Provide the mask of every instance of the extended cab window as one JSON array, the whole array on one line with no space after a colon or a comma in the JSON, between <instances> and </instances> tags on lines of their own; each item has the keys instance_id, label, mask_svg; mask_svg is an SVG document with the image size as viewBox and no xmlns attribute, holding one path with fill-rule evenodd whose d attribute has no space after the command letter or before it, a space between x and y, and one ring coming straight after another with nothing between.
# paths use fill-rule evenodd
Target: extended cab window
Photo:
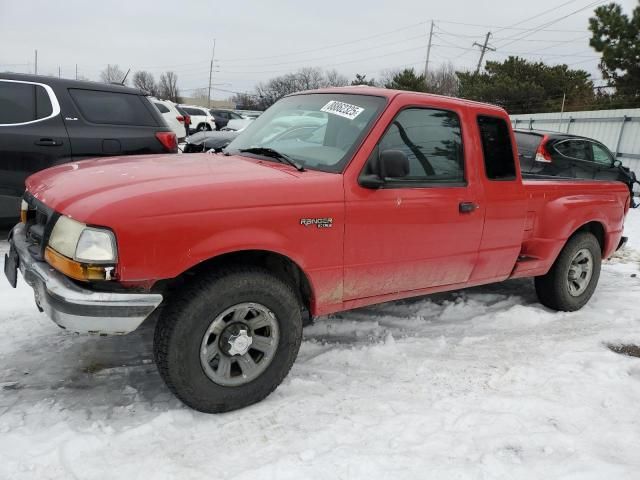
<instances>
[{"instance_id":1,"label":"extended cab window","mask_svg":"<svg viewBox=\"0 0 640 480\"><path fill-rule=\"evenodd\" d=\"M478 122L482 143L486 177L491 180L513 180L516 178L515 171L515 161L513 153L509 128L505 120L496 117L484 116L478 116Z\"/></svg>"},{"instance_id":2,"label":"extended cab window","mask_svg":"<svg viewBox=\"0 0 640 480\"><path fill-rule=\"evenodd\" d=\"M49 117L53 111L51 101L46 91L42 86L26 83L0 81L0 124L15 124L33 121Z\"/></svg>"},{"instance_id":3,"label":"extended cab window","mask_svg":"<svg viewBox=\"0 0 640 480\"><path fill-rule=\"evenodd\" d=\"M137 125L142 126L156 126L156 123L151 113L144 104L142 99L139 95L115 92L111 92L79 89L69 89L70 94L82 114L89 122L103 124Z\"/></svg>"},{"instance_id":4,"label":"extended cab window","mask_svg":"<svg viewBox=\"0 0 640 480\"><path fill-rule=\"evenodd\" d=\"M402 111L397 115L380 141L375 155L387 150L398 150L405 153L409 161L409 172L407 176L396 179L390 179L386 182L391 186L395 183L411 186L422 184L459 184L464 183L464 158L462 146L460 121L455 113L447 111L422 108L410 108Z\"/></svg>"}]
</instances>

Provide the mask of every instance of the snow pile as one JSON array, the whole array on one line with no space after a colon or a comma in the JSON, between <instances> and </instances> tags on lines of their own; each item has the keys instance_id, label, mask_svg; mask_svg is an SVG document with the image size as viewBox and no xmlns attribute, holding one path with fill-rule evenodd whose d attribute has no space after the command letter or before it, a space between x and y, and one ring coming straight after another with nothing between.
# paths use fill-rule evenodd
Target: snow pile
<instances>
[{"instance_id":1,"label":"snow pile","mask_svg":"<svg viewBox=\"0 0 640 480\"><path fill-rule=\"evenodd\" d=\"M321 319L307 329L298 361L281 387L264 402L238 412L209 416L186 409L165 389L151 361L149 327L126 337L80 337L61 331L34 308L31 291L22 282L17 291L0 282L0 479L101 478L153 479L188 478L254 479L399 478L637 478L640 474L640 359L612 353L607 344L640 344L640 271L637 252L626 252L605 265L595 297L580 313L554 313L537 304L531 282L523 280L372 307ZM627 234L632 237L630 247L640 251L640 210L629 215Z\"/></svg>"}]
</instances>

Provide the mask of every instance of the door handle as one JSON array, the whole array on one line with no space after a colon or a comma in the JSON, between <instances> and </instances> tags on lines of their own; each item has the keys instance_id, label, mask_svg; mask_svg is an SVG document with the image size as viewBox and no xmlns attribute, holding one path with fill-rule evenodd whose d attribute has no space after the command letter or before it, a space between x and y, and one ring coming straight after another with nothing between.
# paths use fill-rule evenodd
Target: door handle
<instances>
[{"instance_id":1,"label":"door handle","mask_svg":"<svg viewBox=\"0 0 640 480\"><path fill-rule=\"evenodd\" d=\"M470 213L474 212L478 207L479 209L479 205L474 202L460 202L459 205L459 212L462 213Z\"/></svg>"},{"instance_id":2,"label":"door handle","mask_svg":"<svg viewBox=\"0 0 640 480\"><path fill-rule=\"evenodd\" d=\"M35 142L35 145L42 146L58 146L62 145L62 142L49 138L41 138L40 140Z\"/></svg>"}]
</instances>

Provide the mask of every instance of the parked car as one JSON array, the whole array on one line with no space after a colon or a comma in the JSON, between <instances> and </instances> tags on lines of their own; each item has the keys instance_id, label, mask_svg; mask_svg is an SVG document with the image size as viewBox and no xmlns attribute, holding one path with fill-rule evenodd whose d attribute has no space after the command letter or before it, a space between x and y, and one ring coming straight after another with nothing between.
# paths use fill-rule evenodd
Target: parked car
<instances>
[{"instance_id":1,"label":"parked car","mask_svg":"<svg viewBox=\"0 0 640 480\"><path fill-rule=\"evenodd\" d=\"M191 129L194 131L209 131L217 129L214 117L210 113L206 108L186 105L178 105L184 112L190 116L191 122Z\"/></svg>"},{"instance_id":2,"label":"parked car","mask_svg":"<svg viewBox=\"0 0 640 480\"><path fill-rule=\"evenodd\" d=\"M236 110L234 111L242 116L242 117L255 119L259 117L263 112L262 111L252 110Z\"/></svg>"},{"instance_id":3,"label":"parked car","mask_svg":"<svg viewBox=\"0 0 640 480\"><path fill-rule=\"evenodd\" d=\"M155 327L154 357L162 379L185 404L204 412L224 412L256 403L270 394L288 374L301 344L303 319L398 299L532 276L539 301L552 310L575 311L586 305L597 287L602 259L610 257L624 242L623 223L629 207L629 190L621 182L566 179L522 180L508 114L499 107L439 96L366 87L354 87L305 92L282 98L227 147L224 154L199 154L131 159L122 157L55 167L29 177L19 225L12 229L4 273L15 287L18 267L27 283L34 288L37 305L67 331L103 334L131 333L160 306ZM323 121L310 131L308 120ZM295 112L324 112L317 117Z\"/></svg>"},{"instance_id":4,"label":"parked car","mask_svg":"<svg viewBox=\"0 0 640 480\"><path fill-rule=\"evenodd\" d=\"M176 135L172 132L159 112L141 91L117 85L71 80L42 76L4 73L0 73L0 222L15 221L17 209L24 191L25 180L30 174L54 165L92 157L156 153L175 153L177 149Z\"/></svg>"},{"instance_id":5,"label":"parked car","mask_svg":"<svg viewBox=\"0 0 640 480\"><path fill-rule=\"evenodd\" d=\"M184 146L183 153L197 153L211 151L220 152L234 140L241 132L245 130L250 122L248 122L238 130L230 129L229 127L225 127L221 130L217 131L205 131L197 132L187 138Z\"/></svg>"},{"instance_id":6,"label":"parked car","mask_svg":"<svg viewBox=\"0 0 640 480\"><path fill-rule=\"evenodd\" d=\"M517 129L515 133L522 173L526 175L530 174L547 176L588 179L617 180L625 183L633 194L634 186L638 184L635 173L620 163L606 146L599 142L589 138L563 133Z\"/></svg>"},{"instance_id":7,"label":"parked car","mask_svg":"<svg viewBox=\"0 0 640 480\"><path fill-rule=\"evenodd\" d=\"M238 118L230 119L226 125L219 130L226 130L241 131L247 128L254 120L253 118L245 118L242 117Z\"/></svg>"},{"instance_id":8,"label":"parked car","mask_svg":"<svg viewBox=\"0 0 640 480\"><path fill-rule=\"evenodd\" d=\"M243 120L244 118L243 116L235 112L229 110L219 109L212 109L208 111L214 118L217 130L219 130L226 126L230 120Z\"/></svg>"},{"instance_id":9,"label":"parked car","mask_svg":"<svg viewBox=\"0 0 640 480\"><path fill-rule=\"evenodd\" d=\"M168 101L150 98L155 107L158 109L169 126L175 133L179 142L183 141L189 132L190 116L182 113L181 113L173 103Z\"/></svg>"}]
</instances>

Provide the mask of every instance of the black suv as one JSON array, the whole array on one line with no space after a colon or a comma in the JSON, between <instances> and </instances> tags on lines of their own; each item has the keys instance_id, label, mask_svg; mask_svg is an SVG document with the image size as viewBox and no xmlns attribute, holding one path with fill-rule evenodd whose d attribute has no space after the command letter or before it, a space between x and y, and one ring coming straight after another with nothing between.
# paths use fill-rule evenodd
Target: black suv
<instances>
[{"instance_id":1,"label":"black suv","mask_svg":"<svg viewBox=\"0 0 640 480\"><path fill-rule=\"evenodd\" d=\"M518 148L521 170L524 176L549 176L571 178L611 180L622 181L628 185L633 197L634 185L638 183L635 173L620 163L605 145L592 139L571 134L531 130L514 130Z\"/></svg>"},{"instance_id":2,"label":"black suv","mask_svg":"<svg viewBox=\"0 0 640 480\"><path fill-rule=\"evenodd\" d=\"M224 127L228 124L229 120L241 119L245 118L240 115L232 111L220 109L212 109L208 111L214 117L217 129L219 130Z\"/></svg>"},{"instance_id":3,"label":"black suv","mask_svg":"<svg viewBox=\"0 0 640 480\"><path fill-rule=\"evenodd\" d=\"M163 153L177 153L177 143L175 135L169 128L161 115L141 91L123 86L32 75L0 73L0 221L14 220L17 216L26 178L37 171L62 163L99 156Z\"/></svg>"}]
</instances>

